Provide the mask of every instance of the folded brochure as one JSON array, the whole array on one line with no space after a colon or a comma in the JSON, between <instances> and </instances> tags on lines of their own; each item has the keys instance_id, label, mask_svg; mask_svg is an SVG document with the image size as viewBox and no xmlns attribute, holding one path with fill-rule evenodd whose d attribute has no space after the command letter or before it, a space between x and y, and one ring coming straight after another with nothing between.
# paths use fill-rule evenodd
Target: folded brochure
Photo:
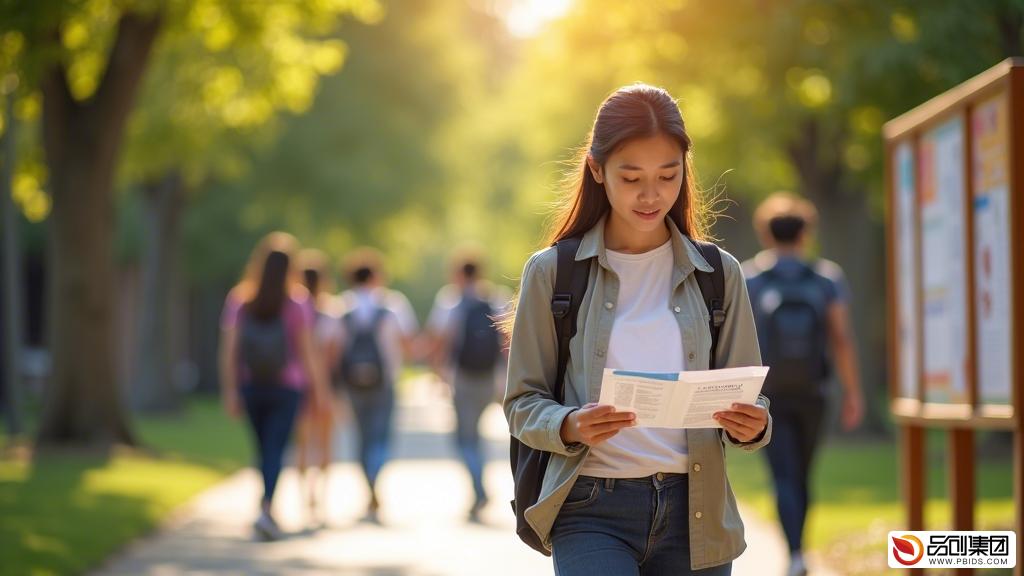
<instances>
[{"instance_id":1,"label":"folded brochure","mask_svg":"<svg viewBox=\"0 0 1024 576\"><path fill-rule=\"evenodd\" d=\"M672 428L722 428L712 417L714 413L731 409L732 403L754 404L759 394L768 371L768 367L750 366L724 369L662 373L604 369L599 403L614 405L619 411L632 411L637 413L637 426Z\"/></svg>"}]
</instances>

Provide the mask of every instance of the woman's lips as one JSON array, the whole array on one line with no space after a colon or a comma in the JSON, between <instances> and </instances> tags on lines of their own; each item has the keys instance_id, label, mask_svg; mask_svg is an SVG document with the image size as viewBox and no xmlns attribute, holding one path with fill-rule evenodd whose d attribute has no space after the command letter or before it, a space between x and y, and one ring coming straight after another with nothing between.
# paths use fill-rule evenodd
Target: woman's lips
<instances>
[{"instance_id":1,"label":"woman's lips","mask_svg":"<svg viewBox=\"0 0 1024 576\"><path fill-rule=\"evenodd\" d=\"M633 210L636 215L643 220L654 220L660 215L661 209L656 209L651 211Z\"/></svg>"}]
</instances>

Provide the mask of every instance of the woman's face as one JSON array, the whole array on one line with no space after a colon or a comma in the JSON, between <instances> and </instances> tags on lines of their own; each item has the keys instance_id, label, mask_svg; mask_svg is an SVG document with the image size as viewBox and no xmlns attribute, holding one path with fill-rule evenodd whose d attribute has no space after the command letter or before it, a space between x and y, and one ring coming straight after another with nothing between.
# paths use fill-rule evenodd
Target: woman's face
<instances>
[{"instance_id":1,"label":"woman's face","mask_svg":"<svg viewBox=\"0 0 1024 576\"><path fill-rule=\"evenodd\" d=\"M680 194L683 177L684 156L679 144L673 139L663 134L658 134L650 137L631 140L611 154L604 166L597 165L592 159L587 159L596 181L604 185L611 208L612 227L635 234L646 235L664 229L664 219Z\"/></svg>"}]
</instances>

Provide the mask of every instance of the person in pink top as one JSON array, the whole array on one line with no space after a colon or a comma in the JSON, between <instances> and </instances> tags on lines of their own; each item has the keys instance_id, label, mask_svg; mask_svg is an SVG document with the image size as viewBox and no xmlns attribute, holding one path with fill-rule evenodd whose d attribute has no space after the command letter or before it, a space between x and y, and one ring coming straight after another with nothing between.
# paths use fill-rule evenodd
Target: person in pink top
<instances>
[{"instance_id":1,"label":"person in pink top","mask_svg":"<svg viewBox=\"0 0 1024 576\"><path fill-rule=\"evenodd\" d=\"M289 440L298 410L308 388L315 409L322 410L328 405L328 391L322 367L315 357L312 332L313 316L307 293L295 280L293 261L298 242L291 235L277 231L264 238L253 251L243 278L227 296L221 320L220 371L223 404L228 414L236 418L244 408L254 435L264 486L260 515L254 525L257 536L266 540L278 539L282 533L271 515L271 504L283 461L283 454Z\"/></svg>"}]
</instances>

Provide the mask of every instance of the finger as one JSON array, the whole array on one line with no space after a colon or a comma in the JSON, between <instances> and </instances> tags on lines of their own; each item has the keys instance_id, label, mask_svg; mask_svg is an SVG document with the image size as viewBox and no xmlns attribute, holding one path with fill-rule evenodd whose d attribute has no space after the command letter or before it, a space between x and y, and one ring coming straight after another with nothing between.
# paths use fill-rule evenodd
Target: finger
<instances>
[{"instance_id":1,"label":"finger","mask_svg":"<svg viewBox=\"0 0 1024 576\"><path fill-rule=\"evenodd\" d=\"M750 404L733 403L730 411L739 412L755 418L765 410L762 406Z\"/></svg>"},{"instance_id":2,"label":"finger","mask_svg":"<svg viewBox=\"0 0 1024 576\"><path fill-rule=\"evenodd\" d=\"M733 422L750 426L754 426L758 419L741 412L735 411L723 411L715 414L714 417L720 421L724 419Z\"/></svg>"},{"instance_id":3,"label":"finger","mask_svg":"<svg viewBox=\"0 0 1024 576\"><path fill-rule=\"evenodd\" d=\"M590 408L580 409L578 418L596 420L604 418L610 415L628 413L633 413L630 411L623 410L621 411L617 410L613 405L594 405Z\"/></svg>"},{"instance_id":4,"label":"finger","mask_svg":"<svg viewBox=\"0 0 1024 576\"><path fill-rule=\"evenodd\" d=\"M578 416L577 417L580 421L590 419L596 418L615 412L614 406L604 405L588 404L581 408L577 412Z\"/></svg>"},{"instance_id":5,"label":"finger","mask_svg":"<svg viewBox=\"0 0 1024 576\"><path fill-rule=\"evenodd\" d=\"M596 416L582 416L578 419L581 425L588 425L604 423L619 422L629 422L636 419L636 415L631 412L613 412L608 414Z\"/></svg>"},{"instance_id":6,"label":"finger","mask_svg":"<svg viewBox=\"0 0 1024 576\"><path fill-rule=\"evenodd\" d=\"M603 434L611 431L634 426L634 422L609 422L586 427L580 429L580 433L586 436L593 437L593 436Z\"/></svg>"},{"instance_id":7,"label":"finger","mask_svg":"<svg viewBox=\"0 0 1024 576\"><path fill-rule=\"evenodd\" d=\"M619 430L616 430L611 432L594 437L587 443L592 446L593 446L602 442L606 441L611 438L618 434Z\"/></svg>"},{"instance_id":8,"label":"finger","mask_svg":"<svg viewBox=\"0 0 1024 576\"><path fill-rule=\"evenodd\" d=\"M734 430L739 431L744 434L750 434L758 430L753 423L746 420L742 420L738 419L727 412L723 413L720 413L717 420L735 436Z\"/></svg>"},{"instance_id":9,"label":"finger","mask_svg":"<svg viewBox=\"0 0 1024 576\"><path fill-rule=\"evenodd\" d=\"M751 440L759 433L759 430L747 426L739 425L733 422L726 422L722 422L723 429L727 431L734 439L744 442Z\"/></svg>"}]
</instances>

